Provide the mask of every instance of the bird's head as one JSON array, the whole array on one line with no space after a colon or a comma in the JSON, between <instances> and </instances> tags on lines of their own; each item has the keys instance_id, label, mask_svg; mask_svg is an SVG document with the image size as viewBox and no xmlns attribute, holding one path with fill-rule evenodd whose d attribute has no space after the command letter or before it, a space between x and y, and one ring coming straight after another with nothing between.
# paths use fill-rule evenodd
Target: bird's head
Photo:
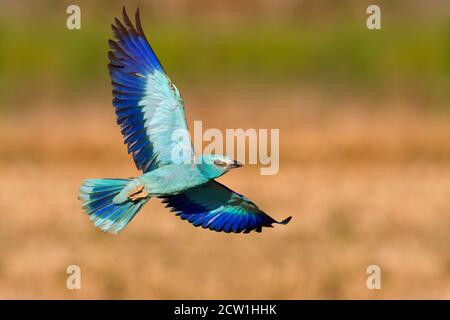
<instances>
[{"instance_id":1,"label":"bird's head","mask_svg":"<svg viewBox=\"0 0 450 320\"><path fill-rule=\"evenodd\" d=\"M228 157L224 155L202 155L198 157L198 166L201 172L207 177L211 179L214 179L224 174L233 168L237 168L243 166L239 161L233 160Z\"/></svg>"}]
</instances>

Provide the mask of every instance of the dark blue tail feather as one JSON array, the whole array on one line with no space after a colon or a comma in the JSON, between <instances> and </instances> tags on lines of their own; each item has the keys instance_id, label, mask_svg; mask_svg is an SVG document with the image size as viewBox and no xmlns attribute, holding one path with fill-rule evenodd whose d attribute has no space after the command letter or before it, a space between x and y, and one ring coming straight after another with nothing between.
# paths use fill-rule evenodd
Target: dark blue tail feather
<instances>
[{"instance_id":1,"label":"dark blue tail feather","mask_svg":"<svg viewBox=\"0 0 450 320\"><path fill-rule=\"evenodd\" d=\"M128 224L141 208L149 199L144 199L137 201L129 201L119 204L113 203L113 199L132 179L86 179L80 189L79 198L83 203L83 210L90 216L90 220L94 222L95 226L101 229L115 234L121 231Z\"/></svg>"}]
</instances>

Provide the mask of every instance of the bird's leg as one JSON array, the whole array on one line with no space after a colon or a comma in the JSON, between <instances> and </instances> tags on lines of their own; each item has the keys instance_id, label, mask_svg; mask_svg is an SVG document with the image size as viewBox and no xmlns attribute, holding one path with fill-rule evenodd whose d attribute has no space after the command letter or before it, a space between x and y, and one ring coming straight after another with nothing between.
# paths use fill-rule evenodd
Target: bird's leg
<instances>
[{"instance_id":1,"label":"bird's leg","mask_svg":"<svg viewBox=\"0 0 450 320\"><path fill-rule=\"evenodd\" d=\"M135 188L128 193L128 198L133 201L136 201L142 199L146 199L149 195L149 193L145 192L144 189L144 185L140 185Z\"/></svg>"}]
</instances>

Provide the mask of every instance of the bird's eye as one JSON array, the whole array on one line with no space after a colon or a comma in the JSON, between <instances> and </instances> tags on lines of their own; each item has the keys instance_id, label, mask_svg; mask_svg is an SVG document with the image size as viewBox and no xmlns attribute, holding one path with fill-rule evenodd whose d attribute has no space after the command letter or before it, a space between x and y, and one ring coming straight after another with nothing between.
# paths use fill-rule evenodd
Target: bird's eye
<instances>
[{"instance_id":1,"label":"bird's eye","mask_svg":"<svg viewBox=\"0 0 450 320\"><path fill-rule=\"evenodd\" d=\"M225 167L227 165L226 162L224 162L220 160L216 159L215 161L214 159L214 164L220 167Z\"/></svg>"}]
</instances>

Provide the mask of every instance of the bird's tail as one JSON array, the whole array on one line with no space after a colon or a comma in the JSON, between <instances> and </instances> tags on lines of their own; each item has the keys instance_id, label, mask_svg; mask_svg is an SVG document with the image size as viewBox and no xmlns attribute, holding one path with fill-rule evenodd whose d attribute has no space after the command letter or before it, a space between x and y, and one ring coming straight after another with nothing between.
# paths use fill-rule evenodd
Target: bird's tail
<instances>
[{"instance_id":1,"label":"bird's tail","mask_svg":"<svg viewBox=\"0 0 450 320\"><path fill-rule=\"evenodd\" d=\"M80 189L79 198L83 203L82 207L86 213L90 216L90 220L94 222L95 226L102 230L116 234L122 230L132 219L141 208L150 198L142 199L135 201L126 201L119 204L113 202L114 197L133 179L86 179Z\"/></svg>"}]
</instances>

